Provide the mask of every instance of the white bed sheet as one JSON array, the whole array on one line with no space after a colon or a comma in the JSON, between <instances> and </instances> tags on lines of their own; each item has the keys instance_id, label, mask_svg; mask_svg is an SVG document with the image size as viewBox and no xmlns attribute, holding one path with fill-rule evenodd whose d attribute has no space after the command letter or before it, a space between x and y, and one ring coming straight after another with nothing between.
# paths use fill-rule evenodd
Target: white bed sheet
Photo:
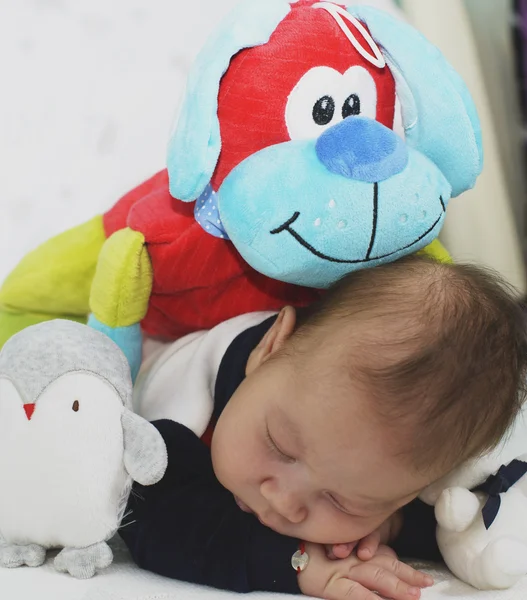
<instances>
[{"instance_id":1,"label":"white bed sheet","mask_svg":"<svg viewBox=\"0 0 527 600\"><path fill-rule=\"evenodd\" d=\"M112 567L88 581L79 581L55 572L50 558L45 566L35 569L0 570L0 598L8 600L222 600L242 596L187 584L166 579L138 569L131 563L128 553L119 539L114 539L111 544L115 555L115 561ZM423 593L423 600L524 600L527 596L527 579L511 590L496 592L478 592L456 580L443 569L429 566L427 570L436 578L436 585ZM248 596L255 600L275 600L292 598L290 596L255 593Z\"/></svg>"},{"instance_id":2,"label":"white bed sheet","mask_svg":"<svg viewBox=\"0 0 527 600\"><path fill-rule=\"evenodd\" d=\"M214 23L236 0L5 0L0 5L0 281L24 254L44 240L105 210L125 191L163 166L167 135L186 70ZM55 572L50 564L38 569L0 570L0 598L8 600L156 600L229 598L233 595L163 579L136 569L119 541L114 541L115 565L90 581L81 582ZM447 575L445 571L433 571L439 584L424 594L425 600L456 599L506 600L527 598L527 580L513 590L500 593L476 593ZM388 6L391 0L370 0ZM270 598L265 594L255 594L254 598Z\"/></svg>"}]
</instances>

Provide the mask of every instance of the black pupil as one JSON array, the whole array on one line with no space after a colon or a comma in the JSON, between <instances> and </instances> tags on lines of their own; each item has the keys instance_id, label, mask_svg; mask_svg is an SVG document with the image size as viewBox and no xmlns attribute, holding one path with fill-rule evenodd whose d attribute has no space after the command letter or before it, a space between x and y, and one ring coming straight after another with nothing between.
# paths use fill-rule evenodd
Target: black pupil
<instances>
[{"instance_id":1,"label":"black pupil","mask_svg":"<svg viewBox=\"0 0 527 600\"><path fill-rule=\"evenodd\" d=\"M329 96L324 96L318 100L314 106L313 111L313 118L316 124L322 126L329 124L332 120L334 116L335 112L335 102L333 98Z\"/></svg>"},{"instance_id":2,"label":"black pupil","mask_svg":"<svg viewBox=\"0 0 527 600\"><path fill-rule=\"evenodd\" d=\"M361 104L360 99L357 94L353 94L348 97L344 103L342 111L342 115L344 119L350 116L356 116L360 115L361 109Z\"/></svg>"}]
</instances>

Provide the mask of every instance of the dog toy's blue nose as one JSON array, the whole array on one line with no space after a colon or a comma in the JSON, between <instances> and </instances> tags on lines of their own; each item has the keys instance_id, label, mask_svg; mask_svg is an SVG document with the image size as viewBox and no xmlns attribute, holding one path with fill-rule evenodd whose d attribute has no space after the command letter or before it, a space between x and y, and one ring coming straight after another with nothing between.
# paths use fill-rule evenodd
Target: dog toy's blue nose
<instances>
[{"instance_id":1,"label":"dog toy's blue nose","mask_svg":"<svg viewBox=\"0 0 527 600\"><path fill-rule=\"evenodd\" d=\"M372 183L380 182L389 178L404 170L408 163L408 152L404 141L394 132L378 122L368 118L360 117L348 117L343 121L324 132L316 142L316 153L321 163L331 172L354 180Z\"/></svg>"}]
</instances>

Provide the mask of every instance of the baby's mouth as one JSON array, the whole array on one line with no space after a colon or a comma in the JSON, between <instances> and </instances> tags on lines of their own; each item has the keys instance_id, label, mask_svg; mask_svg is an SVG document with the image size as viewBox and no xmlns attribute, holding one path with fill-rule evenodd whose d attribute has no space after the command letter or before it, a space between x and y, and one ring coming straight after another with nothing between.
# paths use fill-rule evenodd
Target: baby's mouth
<instances>
[{"instance_id":1,"label":"baby's mouth","mask_svg":"<svg viewBox=\"0 0 527 600\"><path fill-rule=\"evenodd\" d=\"M253 515L256 516L262 525L272 528L269 524L245 503L238 497L234 495L234 498L238 506L242 511Z\"/></svg>"},{"instance_id":2,"label":"baby's mouth","mask_svg":"<svg viewBox=\"0 0 527 600\"><path fill-rule=\"evenodd\" d=\"M255 514L253 510L239 498L237 496L233 496L237 504L241 510L247 513L254 514Z\"/></svg>"}]
</instances>

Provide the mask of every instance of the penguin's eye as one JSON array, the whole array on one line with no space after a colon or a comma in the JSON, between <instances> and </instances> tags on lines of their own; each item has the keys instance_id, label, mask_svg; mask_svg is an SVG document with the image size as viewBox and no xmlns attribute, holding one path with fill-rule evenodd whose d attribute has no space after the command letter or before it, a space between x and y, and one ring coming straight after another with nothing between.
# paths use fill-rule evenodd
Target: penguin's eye
<instances>
[{"instance_id":1,"label":"penguin's eye","mask_svg":"<svg viewBox=\"0 0 527 600\"><path fill-rule=\"evenodd\" d=\"M80 407L80 405L78 400L75 400L72 406L72 410L75 412L78 412Z\"/></svg>"}]
</instances>

